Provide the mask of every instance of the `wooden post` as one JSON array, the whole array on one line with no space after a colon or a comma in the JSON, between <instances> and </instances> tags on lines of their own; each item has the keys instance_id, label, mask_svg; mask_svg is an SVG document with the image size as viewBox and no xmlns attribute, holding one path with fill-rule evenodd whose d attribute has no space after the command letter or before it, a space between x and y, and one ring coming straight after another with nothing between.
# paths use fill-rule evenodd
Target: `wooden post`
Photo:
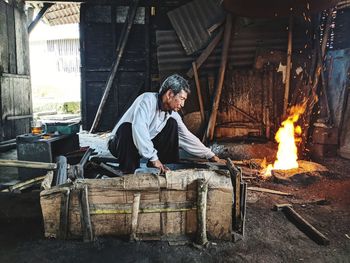
<instances>
[{"instance_id":1,"label":"wooden post","mask_svg":"<svg viewBox=\"0 0 350 263\"><path fill-rule=\"evenodd\" d=\"M286 116L288 105L289 96L290 84L290 79L292 63L292 42L293 20L293 16L291 13L289 17L288 44L287 57L286 76L285 85L284 100L283 115Z\"/></svg>"},{"instance_id":2,"label":"wooden post","mask_svg":"<svg viewBox=\"0 0 350 263\"><path fill-rule=\"evenodd\" d=\"M208 45L206 48L196 60L195 62L197 67L198 70L201 66L206 60L210 55L220 41L222 37L223 31L223 29L220 29L220 31L218 33ZM190 69L189 69L187 73L186 73L189 78L193 78L192 77L194 73L193 67Z\"/></svg>"},{"instance_id":3,"label":"wooden post","mask_svg":"<svg viewBox=\"0 0 350 263\"><path fill-rule=\"evenodd\" d=\"M240 227L241 223L241 211L240 207L241 187L241 176L240 172L234 164L230 158L227 158L226 165L227 167L230 172L232 185L233 187L234 200L233 215L233 220L232 224L233 230L237 231Z\"/></svg>"},{"instance_id":4,"label":"wooden post","mask_svg":"<svg viewBox=\"0 0 350 263\"><path fill-rule=\"evenodd\" d=\"M67 158L64 156L59 156L56 158L57 164L56 176L55 185L60 185L66 183L68 178L67 169L68 169Z\"/></svg>"},{"instance_id":5,"label":"wooden post","mask_svg":"<svg viewBox=\"0 0 350 263\"><path fill-rule=\"evenodd\" d=\"M206 216L207 200L208 186L208 182L203 178L197 180L197 243L200 245L204 245L208 242L206 230Z\"/></svg>"},{"instance_id":6,"label":"wooden post","mask_svg":"<svg viewBox=\"0 0 350 263\"><path fill-rule=\"evenodd\" d=\"M206 135L209 140L213 140L214 132L219 104L223 85L225 72L226 68L228 54L230 41L231 37L232 23L232 18L230 14L228 14L226 18L225 28L224 35L224 40L222 52L221 61L218 80L218 84L215 93L213 105L211 115L209 121Z\"/></svg>"},{"instance_id":7,"label":"wooden post","mask_svg":"<svg viewBox=\"0 0 350 263\"><path fill-rule=\"evenodd\" d=\"M137 240L136 234L138 223L138 219L140 204L140 193L135 193L134 196L132 210L131 228L130 240L132 241Z\"/></svg>"},{"instance_id":8,"label":"wooden post","mask_svg":"<svg viewBox=\"0 0 350 263\"><path fill-rule=\"evenodd\" d=\"M61 239L65 239L67 238L68 226L68 215L69 211L70 193L70 189L66 187L62 188L59 190L62 191L60 211L60 220L58 236Z\"/></svg>"},{"instance_id":9,"label":"wooden post","mask_svg":"<svg viewBox=\"0 0 350 263\"><path fill-rule=\"evenodd\" d=\"M28 34L30 34L40 20L44 15L47 10L53 5L55 4L53 3L44 3L43 6L35 18L30 24L28 27Z\"/></svg>"},{"instance_id":10,"label":"wooden post","mask_svg":"<svg viewBox=\"0 0 350 263\"><path fill-rule=\"evenodd\" d=\"M117 57L112 66L112 68L107 82L106 87L101 100L91 128L89 133L93 133L96 129L99 123L103 109L107 100L110 90L115 79L116 74L122 57L124 52L125 47L128 39L129 34L131 30L136 13L137 8L139 0L133 0L132 3L129 8L127 17L123 30L123 32L125 28L125 34L121 35L121 37L118 44L117 51Z\"/></svg>"},{"instance_id":11,"label":"wooden post","mask_svg":"<svg viewBox=\"0 0 350 263\"><path fill-rule=\"evenodd\" d=\"M90 214L90 210L88 196L88 188L86 184L80 191L79 201L80 203L80 215L82 227L83 237L84 242L93 241L94 238L92 228Z\"/></svg>"},{"instance_id":12,"label":"wooden post","mask_svg":"<svg viewBox=\"0 0 350 263\"><path fill-rule=\"evenodd\" d=\"M204 125L205 121L205 115L203 103L203 99L202 97L200 83L197 70L196 63L197 62L192 62L192 67L194 74L195 81L196 87L198 98L198 99L200 110L202 122Z\"/></svg>"}]
</instances>

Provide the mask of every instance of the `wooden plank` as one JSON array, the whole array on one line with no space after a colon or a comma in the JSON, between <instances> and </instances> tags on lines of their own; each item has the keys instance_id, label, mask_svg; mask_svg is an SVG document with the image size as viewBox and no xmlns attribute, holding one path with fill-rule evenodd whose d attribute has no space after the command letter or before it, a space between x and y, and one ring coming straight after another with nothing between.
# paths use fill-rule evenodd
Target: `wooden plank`
<instances>
[{"instance_id":1,"label":"wooden plank","mask_svg":"<svg viewBox=\"0 0 350 263\"><path fill-rule=\"evenodd\" d=\"M80 60L81 66L80 70L81 78L81 110L82 126L83 130L87 130L88 129L87 124L87 108L88 104L87 95L87 87L86 83L87 79L86 72L86 59L85 61L86 51L85 47L86 43L86 38L85 34L86 28L86 21L85 23L86 15L86 4L81 4L80 7L80 17L79 30L80 56Z\"/></svg>"},{"instance_id":2,"label":"wooden plank","mask_svg":"<svg viewBox=\"0 0 350 263\"><path fill-rule=\"evenodd\" d=\"M224 75L225 73L228 54L230 40L231 38L232 22L232 18L230 14L228 14L226 18L224 37L223 49L222 52L220 68L219 73L219 78L217 87L215 92L214 101L213 103L211 115L208 123L207 134L206 138L207 137L210 141L213 139L214 135L214 131L216 123L217 113L219 105L222 90L224 79Z\"/></svg>"},{"instance_id":3,"label":"wooden plank","mask_svg":"<svg viewBox=\"0 0 350 263\"><path fill-rule=\"evenodd\" d=\"M292 196L292 194L291 193L283 192L275 190L263 188L257 187L251 187L253 186L247 188L249 189L247 190L254 191L267 193L274 194L288 196Z\"/></svg>"},{"instance_id":4,"label":"wooden plank","mask_svg":"<svg viewBox=\"0 0 350 263\"><path fill-rule=\"evenodd\" d=\"M234 196L233 203L234 203L233 210L233 219L232 226L234 231L237 231L240 227L242 218L241 217L241 173L231 160L230 158L227 158L226 165L230 172L232 185L233 187L233 198Z\"/></svg>"},{"instance_id":5,"label":"wooden plank","mask_svg":"<svg viewBox=\"0 0 350 263\"><path fill-rule=\"evenodd\" d=\"M210 55L215 48L217 46L221 39L223 34L224 29L220 29L220 30L218 33L208 45L206 48L196 60L195 62L198 70L201 66L206 60ZM189 69L187 73L186 73L189 78L192 78L194 73L193 67L190 69Z\"/></svg>"},{"instance_id":6,"label":"wooden plank","mask_svg":"<svg viewBox=\"0 0 350 263\"><path fill-rule=\"evenodd\" d=\"M4 1L0 1L0 39L3 41L0 41L0 62L1 60L0 69L0 74L3 72L9 72L9 66L8 68L9 62L9 50L8 44L9 46L8 39L9 41L8 32L8 23L10 23L11 22L7 20L11 20L9 13L8 15L8 10L11 10L8 4Z\"/></svg>"},{"instance_id":7,"label":"wooden plank","mask_svg":"<svg viewBox=\"0 0 350 263\"><path fill-rule=\"evenodd\" d=\"M24 12L24 10L21 10L17 8L15 8L14 12L15 20L16 50L17 70L17 74L24 75L28 75L30 74L29 69L29 41L27 29L26 24L26 16Z\"/></svg>"},{"instance_id":8,"label":"wooden plank","mask_svg":"<svg viewBox=\"0 0 350 263\"><path fill-rule=\"evenodd\" d=\"M62 192L60 209L60 213L59 228L58 237L62 239L66 239L67 238L68 230L68 219L69 209L70 189L68 188L66 188L64 192Z\"/></svg>"},{"instance_id":9,"label":"wooden plank","mask_svg":"<svg viewBox=\"0 0 350 263\"><path fill-rule=\"evenodd\" d=\"M185 211L178 211L180 212L164 213L161 214L161 224L162 234L165 236L184 235L186 230L186 215ZM167 190L165 191L161 191L161 196L160 200L165 203L182 202L186 201L186 191Z\"/></svg>"},{"instance_id":10,"label":"wooden plank","mask_svg":"<svg viewBox=\"0 0 350 263\"><path fill-rule=\"evenodd\" d=\"M6 65L7 70L6 72L14 74L18 73L17 72L17 65L16 44L16 39L15 18L14 14L15 6L15 2L14 0L10 0L8 3L7 8L7 14L6 12L7 18L7 32L8 52L8 66Z\"/></svg>"},{"instance_id":11,"label":"wooden plank","mask_svg":"<svg viewBox=\"0 0 350 263\"><path fill-rule=\"evenodd\" d=\"M289 17L288 37L288 43L287 56L286 75L285 85L284 100L283 115L285 116L287 112L288 103L289 99L290 79L292 63L292 43L293 23L293 17L292 13Z\"/></svg>"},{"instance_id":12,"label":"wooden plank","mask_svg":"<svg viewBox=\"0 0 350 263\"><path fill-rule=\"evenodd\" d=\"M291 220L297 227L313 240L318 244L323 245L329 245L330 243L329 239L319 231L292 208L292 206L288 204L279 204L274 207L277 211L281 209L285 214L287 218Z\"/></svg>"},{"instance_id":13,"label":"wooden plank","mask_svg":"<svg viewBox=\"0 0 350 263\"><path fill-rule=\"evenodd\" d=\"M206 122L205 121L205 115L203 102L203 98L202 96L200 83L198 74L197 69L196 62L192 62L192 67L194 74L195 81L197 94L198 98L199 105L201 116L202 123Z\"/></svg>"},{"instance_id":14,"label":"wooden plank","mask_svg":"<svg viewBox=\"0 0 350 263\"><path fill-rule=\"evenodd\" d=\"M39 184L45 179L46 175L44 176L37 177L23 182L21 182L16 184L9 187L9 191L12 192L16 190L19 191L21 191L28 188L33 186Z\"/></svg>"}]
</instances>

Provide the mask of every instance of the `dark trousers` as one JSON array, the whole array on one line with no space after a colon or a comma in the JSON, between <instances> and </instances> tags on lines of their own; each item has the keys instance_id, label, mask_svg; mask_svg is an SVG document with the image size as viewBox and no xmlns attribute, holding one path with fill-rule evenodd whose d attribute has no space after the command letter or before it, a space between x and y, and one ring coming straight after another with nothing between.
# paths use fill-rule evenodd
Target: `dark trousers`
<instances>
[{"instance_id":1,"label":"dark trousers","mask_svg":"<svg viewBox=\"0 0 350 263\"><path fill-rule=\"evenodd\" d=\"M140 156L136 147L133 141L132 134L132 123L123 123L118 129L115 135L108 143L108 147L113 156L118 157L119 167L123 173L133 173L136 169L140 167ZM176 120L172 118L169 118L165 126L159 134L154 138L152 140L154 147L158 152L157 154L159 159L162 163L174 163L178 162L179 158L178 126Z\"/></svg>"}]
</instances>

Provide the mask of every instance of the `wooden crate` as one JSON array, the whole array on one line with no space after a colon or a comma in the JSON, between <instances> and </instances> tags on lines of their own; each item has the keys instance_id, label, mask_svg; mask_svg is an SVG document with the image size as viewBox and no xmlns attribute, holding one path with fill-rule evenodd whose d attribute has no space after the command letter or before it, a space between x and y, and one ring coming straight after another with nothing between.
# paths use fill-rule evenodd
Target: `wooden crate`
<instances>
[{"instance_id":1,"label":"wooden crate","mask_svg":"<svg viewBox=\"0 0 350 263\"><path fill-rule=\"evenodd\" d=\"M167 172L166 177L157 176L150 174L127 175L119 178L103 179L90 179L78 180L71 184L50 189L41 192L41 203L46 237L67 238L79 238L89 236L89 232L93 236L125 236L131 234L131 218L134 194L141 193L136 235L140 239L156 239L169 240L175 238L194 235L197 230L197 180L202 177L208 181L207 209L206 225L208 237L214 239L231 240L233 191L231 181L228 173L208 170L179 170Z\"/></svg>"}]
</instances>

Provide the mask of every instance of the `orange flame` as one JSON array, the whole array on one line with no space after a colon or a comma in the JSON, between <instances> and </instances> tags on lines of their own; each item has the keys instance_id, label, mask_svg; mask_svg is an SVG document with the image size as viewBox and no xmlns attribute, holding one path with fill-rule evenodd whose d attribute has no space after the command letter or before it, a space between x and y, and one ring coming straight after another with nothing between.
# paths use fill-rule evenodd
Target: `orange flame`
<instances>
[{"instance_id":1,"label":"orange flame","mask_svg":"<svg viewBox=\"0 0 350 263\"><path fill-rule=\"evenodd\" d=\"M298 156L296 143L299 139L294 136L296 135L301 136L301 126L295 126L295 124L298 120L300 115L304 113L306 106L306 102L292 107L289 112L289 117L284 121L276 134L275 139L279 143L278 147L277 158L273 165L272 164L268 165L264 174L265 177L271 176L271 170L276 169L286 170L296 168L298 168L298 161L297 163Z\"/></svg>"}]
</instances>

